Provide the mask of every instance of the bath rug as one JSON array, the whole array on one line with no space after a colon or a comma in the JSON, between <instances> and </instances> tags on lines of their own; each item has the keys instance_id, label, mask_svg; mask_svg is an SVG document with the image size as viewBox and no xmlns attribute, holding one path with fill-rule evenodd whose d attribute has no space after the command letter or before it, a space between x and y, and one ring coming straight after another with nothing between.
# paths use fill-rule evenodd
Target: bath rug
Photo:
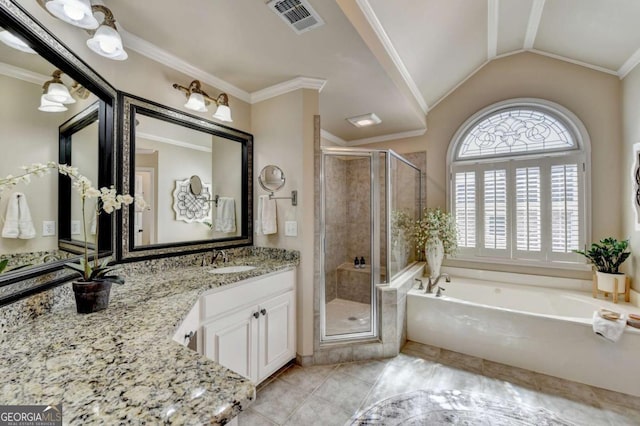
<instances>
[{"instance_id":1,"label":"bath rug","mask_svg":"<svg viewBox=\"0 0 640 426\"><path fill-rule=\"evenodd\" d=\"M547 409L533 407L502 400L492 400L489 396L453 390L433 392L425 390L418 390L394 396L379 402L367 408L350 419L346 425L355 426L371 425L398 426L446 425L458 425L525 426L575 426Z\"/></svg>"}]
</instances>

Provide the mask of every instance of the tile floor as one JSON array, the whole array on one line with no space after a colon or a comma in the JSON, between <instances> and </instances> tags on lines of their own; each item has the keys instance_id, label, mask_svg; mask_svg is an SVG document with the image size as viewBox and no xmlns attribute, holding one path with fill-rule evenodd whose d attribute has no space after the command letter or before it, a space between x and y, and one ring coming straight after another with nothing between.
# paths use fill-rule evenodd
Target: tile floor
<instances>
[{"instance_id":1,"label":"tile floor","mask_svg":"<svg viewBox=\"0 0 640 426\"><path fill-rule=\"evenodd\" d=\"M488 397L545 408L578 425L590 426L609 425L640 425L640 398L613 392L532 372L409 341L399 356L389 359L303 368L297 365L289 367L258 387L257 399L239 418L239 425L263 426L280 425L320 426L343 425L353 415L368 406L393 395L419 389L436 390L455 389L481 393Z\"/></svg>"},{"instance_id":2,"label":"tile floor","mask_svg":"<svg viewBox=\"0 0 640 426\"><path fill-rule=\"evenodd\" d=\"M369 331L371 322L371 305L337 298L326 304L326 315L327 319L326 328L327 335L333 335L358 332Z\"/></svg>"}]
</instances>

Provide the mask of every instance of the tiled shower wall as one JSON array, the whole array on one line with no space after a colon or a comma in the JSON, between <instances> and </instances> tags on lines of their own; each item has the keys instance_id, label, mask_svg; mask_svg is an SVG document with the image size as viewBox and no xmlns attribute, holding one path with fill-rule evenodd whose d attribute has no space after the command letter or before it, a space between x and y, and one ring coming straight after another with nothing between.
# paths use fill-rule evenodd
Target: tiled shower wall
<instances>
[{"instance_id":1,"label":"tiled shower wall","mask_svg":"<svg viewBox=\"0 0 640 426\"><path fill-rule=\"evenodd\" d=\"M336 156L325 156L325 185L326 197L325 220L325 239L326 243L325 252L325 301L329 302L337 297L337 267L347 260L347 247L343 239L347 232L347 210L346 161Z\"/></svg>"}]
</instances>

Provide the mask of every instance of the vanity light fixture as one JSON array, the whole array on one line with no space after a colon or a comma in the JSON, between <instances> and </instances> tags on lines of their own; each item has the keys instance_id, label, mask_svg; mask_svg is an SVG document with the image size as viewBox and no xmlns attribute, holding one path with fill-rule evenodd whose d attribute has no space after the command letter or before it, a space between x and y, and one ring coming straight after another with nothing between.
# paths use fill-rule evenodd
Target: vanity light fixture
<instances>
[{"instance_id":1,"label":"vanity light fixture","mask_svg":"<svg viewBox=\"0 0 640 426\"><path fill-rule=\"evenodd\" d=\"M127 59L128 55L123 46L122 39L115 25L116 21L113 14L110 9L102 5L92 5L90 0L37 0L40 5L44 4L45 9L55 17L75 26L89 30L95 30L92 37L87 42L87 46L94 52L102 56L110 59L122 61ZM99 19L102 14L102 23L96 18L96 14Z\"/></svg>"},{"instance_id":2,"label":"vanity light fixture","mask_svg":"<svg viewBox=\"0 0 640 426\"><path fill-rule=\"evenodd\" d=\"M0 27L0 41L10 47L21 51L27 53L34 54L38 54L34 50L29 47L23 40L17 37L8 31Z\"/></svg>"},{"instance_id":3,"label":"vanity light fixture","mask_svg":"<svg viewBox=\"0 0 640 426\"><path fill-rule=\"evenodd\" d=\"M383 121L374 113L369 113L367 114L361 115L353 117L347 118L347 122L348 120L353 126L361 128L379 124Z\"/></svg>"},{"instance_id":4,"label":"vanity light fixture","mask_svg":"<svg viewBox=\"0 0 640 426\"><path fill-rule=\"evenodd\" d=\"M226 93L222 93L216 98L211 97L201 89L201 84L199 80L193 80L188 87L177 84L173 84L173 88L174 88L183 92L187 98L187 101L184 107L193 111L202 112L208 111L207 107L210 103L214 103L217 105L217 109L213 117L221 121L232 122L231 113L228 103L228 97Z\"/></svg>"},{"instance_id":5,"label":"vanity light fixture","mask_svg":"<svg viewBox=\"0 0 640 426\"><path fill-rule=\"evenodd\" d=\"M87 45L91 50L100 55L110 59L122 61L128 59L128 53L124 50L121 37L115 25L115 19L111 11L107 8L101 5L94 5L91 9L95 12L101 12L104 16L104 21L98 28L92 38L87 41Z\"/></svg>"},{"instance_id":6,"label":"vanity light fixture","mask_svg":"<svg viewBox=\"0 0 640 426\"><path fill-rule=\"evenodd\" d=\"M65 104L71 104L77 102L72 95L74 95L82 99L86 99L90 95L89 91L78 83L74 81L70 91L61 79L62 74L63 74L61 70L55 70L52 74L52 79L44 83L43 88L43 93L41 97L41 103L38 109L45 112L60 112L68 110Z\"/></svg>"},{"instance_id":7,"label":"vanity light fixture","mask_svg":"<svg viewBox=\"0 0 640 426\"><path fill-rule=\"evenodd\" d=\"M96 18L94 17L90 0L50 0L45 3L46 9L54 16L72 25L85 29L97 29L99 24Z\"/></svg>"}]
</instances>

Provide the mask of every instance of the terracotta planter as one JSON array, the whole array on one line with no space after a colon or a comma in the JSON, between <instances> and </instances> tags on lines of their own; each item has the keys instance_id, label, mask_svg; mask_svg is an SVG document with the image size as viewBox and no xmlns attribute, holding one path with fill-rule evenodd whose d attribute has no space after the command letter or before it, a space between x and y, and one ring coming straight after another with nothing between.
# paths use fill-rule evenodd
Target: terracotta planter
<instances>
[{"instance_id":1,"label":"terracotta planter","mask_svg":"<svg viewBox=\"0 0 640 426\"><path fill-rule=\"evenodd\" d=\"M596 272L597 278L597 286L598 290L608 293L614 293L614 279L618 279L618 284L617 293L625 293L625 284L626 276L624 273L614 274L600 272Z\"/></svg>"},{"instance_id":2,"label":"terracotta planter","mask_svg":"<svg viewBox=\"0 0 640 426\"><path fill-rule=\"evenodd\" d=\"M109 297L112 283L107 281L93 281L87 282L81 281L77 281L72 283L73 290L75 295L77 312L84 314L96 312L106 309L109 303Z\"/></svg>"}]
</instances>

